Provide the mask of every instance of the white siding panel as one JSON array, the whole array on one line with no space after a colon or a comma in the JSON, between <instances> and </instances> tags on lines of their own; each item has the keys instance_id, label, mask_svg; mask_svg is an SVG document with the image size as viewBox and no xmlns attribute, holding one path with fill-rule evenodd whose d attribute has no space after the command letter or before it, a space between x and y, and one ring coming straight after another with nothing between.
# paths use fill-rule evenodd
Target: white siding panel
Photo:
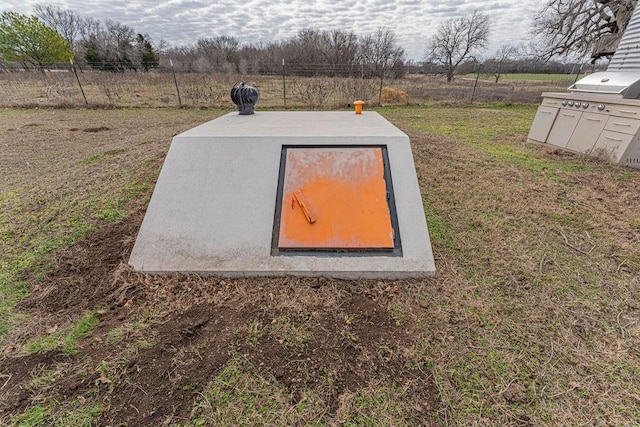
<instances>
[{"instance_id":1,"label":"white siding panel","mask_svg":"<svg viewBox=\"0 0 640 427\"><path fill-rule=\"evenodd\" d=\"M640 5L635 9L618 47L606 71L619 71L640 72Z\"/></svg>"}]
</instances>

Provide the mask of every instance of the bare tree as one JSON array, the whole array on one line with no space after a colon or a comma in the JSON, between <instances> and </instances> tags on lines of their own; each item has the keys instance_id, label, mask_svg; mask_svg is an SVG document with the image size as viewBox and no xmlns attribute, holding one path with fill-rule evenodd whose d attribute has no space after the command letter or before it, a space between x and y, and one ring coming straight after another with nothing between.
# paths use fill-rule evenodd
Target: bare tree
<instances>
[{"instance_id":1,"label":"bare tree","mask_svg":"<svg viewBox=\"0 0 640 427\"><path fill-rule=\"evenodd\" d=\"M300 30L292 39L283 41L281 45L283 56L286 60L288 70L298 75L309 76L317 75L338 76L347 76L354 71L358 46L358 38L355 33L342 30L321 30L310 28Z\"/></svg>"},{"instance_id":2,"label":"bare tree","mask_svg":"<svg viewBox=\"0 0 640 427\"><path fill-rule=\"evenodd\" d=\"M105 71L122 71L139 69L141 65L139 55L135 45L138 39L135 31L129 26L113 20L99 21L88 19L82 27L82 40L80 45L86 65ZM149 42L149 47L152 47L147 35L140 43Z\"/></svg>"},{"instance_id":3,"label":"bare tree","mask_svg":"<svg viewBox=\"0 0 640 427\"><path fill-rule=\"evenodd\" d=\"M83 18L79 16L71 10L67 9L63 9L57 6L40 4L36 4L34 8L35 15L50 27L57 31L70 46L74 51L78 42L83 24Z\"/></svg>"},{"instance_id":4,"label":"bare tree","mask_svg":"<svg viewBox=\"0 0 640 427\"><path fill-rule=\"evenodd\" d=\"M590 54L594 61L600 57L612 55L617 47L618 43L636 5L638 0L548 0L535 18L533 30L538 44L538 55L547 60L553 56L573 54L582 55Z\"/></svg>"},{"instance_id":5,"label":"bare tree","mask_svg":"<svg viewBox=\"0 0 640 427\"><path fill-rule=\"evenodd\" d=\"M286 60L287 66L293 73L304 76L312 76L316 74L322 74L323 70L318 67L323 63L323 54L322 50L323 40L322 31L311 28L300 29L295 36L283 44L284 52L284 56Z\"/></svg>"},{"instance_id":6,"label":"bare tree","mask_svg":"<svg viewBox=\"0 0 640 427\"><path fill-rule=\"evenodd\" d=\"M195 64L196 65L195 69L199 72L205 72L214 71L219 72L223 71L226 60L226 53L221 48L220 42L214 38L201 38L196 41L195 48L195 52L196 57Z\"/></svg>"},{"instance_id":7,"label":"bare tree","mask_svg":"<svg viewBox=\"0 0 640 427\"><path fill-rule=\"evenodd\" d=\"M283 72L282 60L285 60L287 74L302 76L329 76L378 78L383 79L387 76L402 76L404 69L404 50L397 44L394 31L381 27L375 32L359 38L355 32L343 30L323 30L307 28L301 30L292 38L270 43L240 44L235 38L224 36L200 39L193 45L169 48L165 51L165 55L172 59L176 70L184 72L207 72L214 71L265 74L273 74Z\"/></svg>"},{"instance_id":8,"label":"bare tree","mask_svg":"<svg viewBox=\"0 0 640 427\"><path fill-rule=\"evenodd\" d=\"M358 37L353 31L349 32L341 30L335 30L331 31L322 31L322 46L321 48L325 63L327 64L327 75L332 76L347 76L351 74L355 65L357 51L358 49Z\"/></svg>"},{"instance_id":9,"label":"bare tree","mask_svg":"<svg viewBox=\"0 0 640 427\"><path fill-rule=\"evenodd\" d=\"M512 60L517 56L519 52L519 47L512 45L503 45L498 49L494 55L488 62L493 63L494 67L494 72L495 82L498 83L502 73L504 65L508 62Z\"/></svg>"},{"instance_id":10,"label":"bare tree","mask_svg":"<svg viewBox=\"0 0 640 427\"><path fill-rule=\"evenodd\" d=\"M378 104L382 105L382 92L385 74L396 67L404 63L405 52L403 48L398 45L394 31L385 27L379 27L374 33L363 37L361 40L361 61L363 61L363 68L366 66L372 67L376 75L380 77L379 96Z\"/></svg>"},{"instance_id":11,"label":"bare tree","mask_svg":"<svg viewBox=\"0 0 640 427\"><path fill-rule=\"evenodd\" d=\"M361 59L365 65L372 66L376 76L383 76L386 71L391 69L399 63L404 61L405 53L403 48L398 45L395 32L387 27L379 27L374 33L364 36L361 40Z\"/></svg>"},{"instance_id":12,"label":"bare tree","mask_svg":"<svg viewBox=\"0 0 640 427\"><path fill-rule=\"evenodd\" d=\"M431 39L428 45L428 58L435 61L443 66L447 77L448 83L452 81L458 67L461 63L486 47L489 33L489 16L475 10L471 15L450 19L442 23L438 28L435 35Z\"/></svg>"},{"instance_id":13,"label":"bare tree","mask_svg":"<svg viewBox=\"0 0 640 427\"><path fill-rule=\"evenodd\" d=\"M238 52L240 48L240 44L239 40L232 36L219 36L213 39L214 45L224 56L224 62L222 65L222 71L231 72L237 72L238 65L240 60Z\"/></svg>"}]
</instances>

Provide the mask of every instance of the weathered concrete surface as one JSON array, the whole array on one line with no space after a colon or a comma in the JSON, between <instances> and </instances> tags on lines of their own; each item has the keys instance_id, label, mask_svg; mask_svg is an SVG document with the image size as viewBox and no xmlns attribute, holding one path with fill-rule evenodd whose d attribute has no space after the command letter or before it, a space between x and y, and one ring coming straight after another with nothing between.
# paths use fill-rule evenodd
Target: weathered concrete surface
<instances>
[{"instance_id":1,"label":"weathered concrete surface","mask_svg":"<svg viewBox=\"0 0 640 427\"><path fill-rule=\"evenodd\" d=\"M231 113L175 136L168 153L129 261L135 269L150 273L191 272L224 276L269 276L280 275L323 276L343 278L385 278L392 279L429 276L435 274L435 266L408 137L376 112L366 112L361 115L345 112L258 112L250 117ZM402 245L402 256L342 256L335 254L316 256L270 255L281 151L283 145L387 145Z\"/></svg>"}]
</instances>

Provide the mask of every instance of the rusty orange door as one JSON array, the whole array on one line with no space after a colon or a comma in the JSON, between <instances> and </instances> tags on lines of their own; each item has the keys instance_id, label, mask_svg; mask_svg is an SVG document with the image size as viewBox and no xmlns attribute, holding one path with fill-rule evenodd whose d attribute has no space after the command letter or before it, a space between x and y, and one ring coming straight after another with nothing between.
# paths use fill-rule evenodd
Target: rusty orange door
<instances>
[{"instance_id":1,"label":"rusty orange door","mask_svg":"<svg viewBox=\"0 0 640 427\"><path fill-rule=\"evenodd\" d=\"M307 147L303 148L287 148L286 153L278 243L279 249L357 249L394 249L394 233L387 196L387 187L384 175L384 161L381 147Z\"/></svg>"}]
</instances>

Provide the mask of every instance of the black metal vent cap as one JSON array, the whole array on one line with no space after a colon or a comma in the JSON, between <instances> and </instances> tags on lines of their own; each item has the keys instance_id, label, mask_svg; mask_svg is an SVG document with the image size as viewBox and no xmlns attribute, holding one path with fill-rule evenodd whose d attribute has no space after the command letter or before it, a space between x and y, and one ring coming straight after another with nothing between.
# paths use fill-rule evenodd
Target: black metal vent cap
<instances>
[{"instance_id":1,"label":"black metal vent cap","mask_svg":"<svg viewBox=\"0 0 640 427\"><path fill-rule=\"evenodd\" d=\"M254 107L258 100L259 96L258 90L255 87L247 85L243 82L240 82L232 88L230 96L234 104L238 106L239 114L242 115L247 115L254 114Z\"/></svg>"}]
</instances>

